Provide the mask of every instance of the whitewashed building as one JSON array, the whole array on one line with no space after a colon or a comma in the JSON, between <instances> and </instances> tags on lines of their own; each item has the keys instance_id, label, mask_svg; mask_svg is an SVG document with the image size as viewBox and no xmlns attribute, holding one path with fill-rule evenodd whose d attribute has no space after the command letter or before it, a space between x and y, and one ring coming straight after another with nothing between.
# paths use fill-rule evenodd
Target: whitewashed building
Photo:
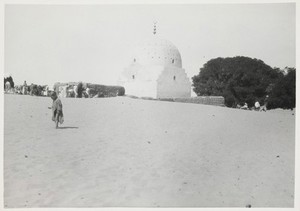
<instances>
[{"instance_id":1,"label":"whitewashed building","mask_svg":"<svg viewBox=\"0 0 300 211\"><path fill-rule=\"evenodd\" d=\"M124 69L118 83L125 88L125 94L140 97L148 97L160 99L165 98L182 98L191 97L191 83L185 71L182 67L182 62L179 50L170 41L158 37L155 33L151 38L137 46L133 52L129 66Z\"/></svg>"}]
</instances>

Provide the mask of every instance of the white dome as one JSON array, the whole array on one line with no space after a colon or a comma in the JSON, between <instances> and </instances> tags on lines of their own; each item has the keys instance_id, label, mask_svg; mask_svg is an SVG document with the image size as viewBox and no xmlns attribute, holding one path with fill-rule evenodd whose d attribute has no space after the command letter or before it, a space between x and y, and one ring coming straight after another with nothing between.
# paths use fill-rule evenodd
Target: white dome
<instances>
[{"instance_id":1,"label":"white dome","mask_svg":"<svg viewBox=\"0 0 300 211\"><path fill-rule=\"evenodd\" d=\"M149 65L175 66L182 69L182 65L181 56L178 50L174 44L167 40L159 38L155 36L154 37L146 42L139 45L135 50L132 57L132 62L135 63L142 65L148 66Z\"/></svg>"}]
</instances>

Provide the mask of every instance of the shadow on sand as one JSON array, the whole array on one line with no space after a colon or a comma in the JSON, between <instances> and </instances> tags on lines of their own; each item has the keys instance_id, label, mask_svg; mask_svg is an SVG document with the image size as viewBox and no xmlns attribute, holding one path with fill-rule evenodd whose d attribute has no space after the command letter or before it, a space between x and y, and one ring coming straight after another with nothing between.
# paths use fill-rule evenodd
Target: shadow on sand
<instances>
[{"instance_id":1,"label":"shadow on sand","mask_svg":"<svg viewBox=\"0 0 300 211\"><path fill-rule=\"evenodd\" d=\"M78 129L78 127L71 127L65 126L67 127L59 127L56 129Z\"/></svg>"}]
</instances>

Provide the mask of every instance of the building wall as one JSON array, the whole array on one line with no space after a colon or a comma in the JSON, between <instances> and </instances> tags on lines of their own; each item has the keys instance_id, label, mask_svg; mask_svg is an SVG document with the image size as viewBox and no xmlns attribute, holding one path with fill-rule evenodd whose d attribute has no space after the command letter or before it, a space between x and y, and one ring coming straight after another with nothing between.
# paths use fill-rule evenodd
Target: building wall
<instances>
[{"instance_id":1,"label":"building wall","mask_svg":"<svg viewBox=\"0 0 300 211\"><path fill-rule=\"evenodd\" d=\"M191 82L190 82L184 69L175 67L172 67L168 66L170 67L165 67L165 68L162 72L157 81L157 98L184 98L191 97Z\"/></svg>"},{"instance_id":2,"label":"building wall","mask_svg":"<svg viewBox=\"0 0 300 211\"><path fill-rule=\"evenodd\" d=\"M126 95L131 95L139 97L164 98L174 98L191 97L191 83L188 78L186 74L184 69L178 67L172 66L168 66L166 67L159 65L143 66L138 64L134 64L125 69L123 73L123 82L119 83L119 85L124 86Z\"/></svg>"},{"instance_id":3,"label":"building wall","mask_svg":"<svg viewBox=\"0 0 300 211\"><path fill-rule=\"evenodd\" d=\"M136 64L134 64L125 69L123 73L122 74L122 79L119 80L118 84L124 87L125 89L125 94L127 95L131 95L139 97L147 97L156 98L157 96L157 80L158 76L162 73L163 67L159 65L155 66L156 65L148 66L143 66Z\"/></svg>"},{"instance_id":4,"label":"building wall","mask_svg":"<svg viewBox=\"0 0 300 211\"><path fill-rule=\"evenodd\" d=\"M156 98L157 89L156 82L154 81L144 81L136 80L127 82L124 85L126 95L130 95L138 97L147 97Z\"/></svg>"}]
</instances>

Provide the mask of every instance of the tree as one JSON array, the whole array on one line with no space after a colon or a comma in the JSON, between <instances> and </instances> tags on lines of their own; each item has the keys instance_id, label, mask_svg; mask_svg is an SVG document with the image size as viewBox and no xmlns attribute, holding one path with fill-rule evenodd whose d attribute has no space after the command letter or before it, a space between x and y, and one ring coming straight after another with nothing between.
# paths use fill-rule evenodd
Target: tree
<instances>
[{"instance_id":1,"label":"tree","mask_svg":"<svg viewBox=\"0 0 300 211\"><path fill-rule=\"evenodd\" d=\"M253 106L256 100L263 101L264 98L270 85L276 83L279 79L283 77L283 73L278 68L274 69L267 65L263 61L247 57L238 56L231 58L216 58L209 61L201 68L199 74L192 77L193 84L195 93L199 96L214 95L223 96L225 99L225 106L233 107L239 104L247 102L248 106Z\"/></svg>"},{"instance_id":2,"label":"tree","mask_svg":"<svg viewBox=\"0 0 300 211\"><path fill-rule=\"evenodd\" d=\"M287 74L278 81L274 86L270 94L268 105L268 109L278 108L291 109L295 108L296 98L296 69L294 68L287 68Z\"/></svg>"}]
</instances>

